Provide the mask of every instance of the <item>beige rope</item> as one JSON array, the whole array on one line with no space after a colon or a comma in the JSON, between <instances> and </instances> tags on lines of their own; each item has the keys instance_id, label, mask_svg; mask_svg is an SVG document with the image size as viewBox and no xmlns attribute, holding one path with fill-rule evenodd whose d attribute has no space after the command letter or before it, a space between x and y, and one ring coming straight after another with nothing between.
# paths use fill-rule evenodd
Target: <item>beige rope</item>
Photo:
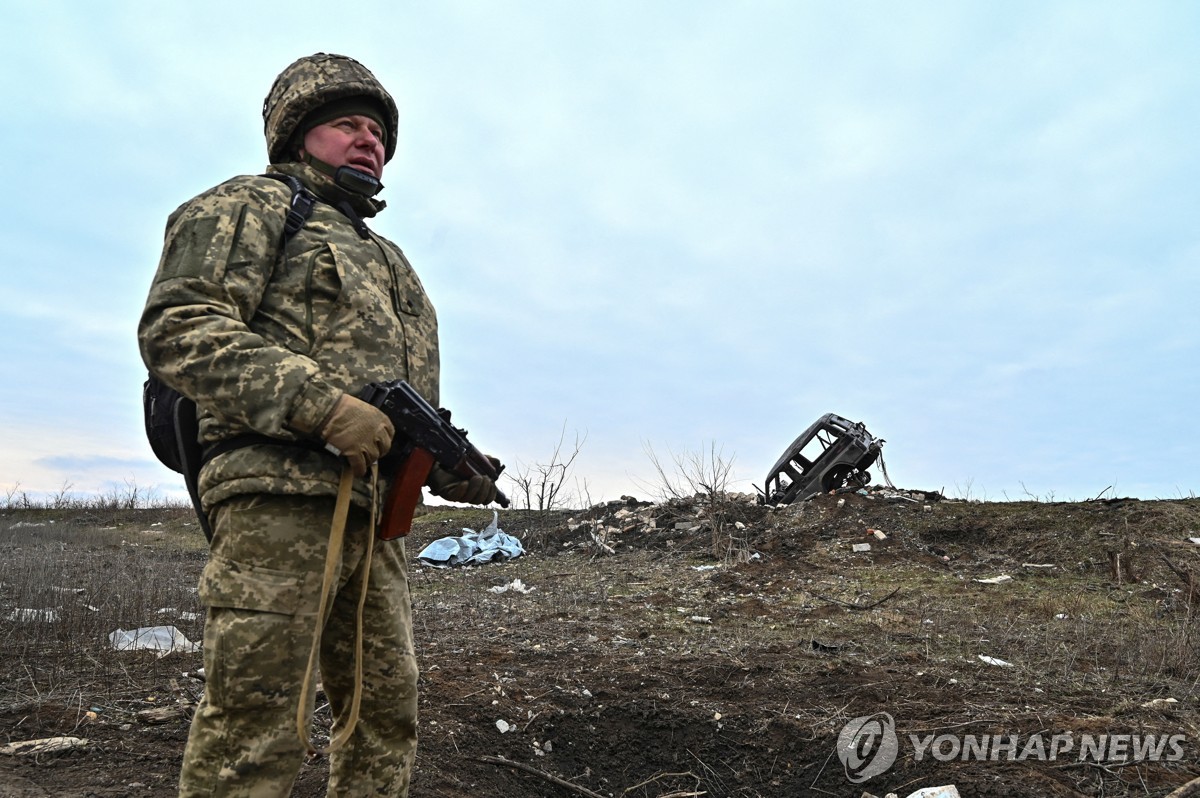
<instances>
[{"instance_id":1,"label":"beige rope","mask_svg":"<svg viewBox=\"0 0 1200 798\"><path fill-rule=\"evenodd\" d=\"M378 474L377 464L371 466L371 510L366 553L363 566L363 577L356 615L355 658L355 677L350 713L345 725L331 740L327 747L319 748L313 745L309 737L307 705L319 653L321 637L330 594L338 576L338 561L343 545L354 476L348 464L342 471L332 523L312 644L302 685L296 719L297 734L309 754L327 755L343 747L355 729L359 716L363 683L363 613L368 588L376 524L375 497Z\"/></svg>"}]
</instances>

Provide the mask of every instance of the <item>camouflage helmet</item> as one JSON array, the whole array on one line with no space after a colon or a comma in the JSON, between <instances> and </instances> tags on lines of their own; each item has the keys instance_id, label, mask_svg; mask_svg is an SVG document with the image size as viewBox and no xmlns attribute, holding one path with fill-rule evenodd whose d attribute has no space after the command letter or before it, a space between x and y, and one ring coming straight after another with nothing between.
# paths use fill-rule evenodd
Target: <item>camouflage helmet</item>
<instances>
[{"instance_id":1,"label":"camouflage helmet","mask_svg":"<svg viewBox=\"0 0 1200 798\"><path fill-rule=\"evenodd\" d=\"M328 103L353 97L365 97L380 104L386 131L385 164L395 153L399 120L397 107L392 97L367 68L352 58L334 54L318 53L298 59L279 74L264 101L263 108L264 129L270 162L277 163L289 160L292 155L288 150L301 123L309 114Z\"/></svg>"}]
</instances>

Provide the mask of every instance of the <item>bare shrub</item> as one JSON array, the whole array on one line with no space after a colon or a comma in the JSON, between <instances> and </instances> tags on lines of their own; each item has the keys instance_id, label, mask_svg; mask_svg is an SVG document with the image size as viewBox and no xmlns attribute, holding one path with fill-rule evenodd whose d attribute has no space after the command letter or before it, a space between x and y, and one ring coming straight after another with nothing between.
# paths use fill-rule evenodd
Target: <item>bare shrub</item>
<instances>
[{"instance_id":1,"label":"bare shrub","mask_svg":"<svg viewBox=\"0 0 1200 798\"><path fill-rule=\"evenodd\" d=\"M642 486L660 501L699 499L711 530L711 550L714 558L725 560L745 560L749 550L745 540L733 534L734 528L730 522L734 502L729 489L734 457L726 458L722 450L711 441L705 450L676 453L670 451L670 464L665 464L649 443L643 441L643 448L656 474L656 482Z\"/></svg>"},{"instance_id":2,"label":"bare shrub","mask_svg":"<svg viewBox=\"0 0 1200 798\"><path fill-rule=\"evenodd\" d=\"M173 509L192 506L185 500L164 498L154 489L144 489L134 479L126 478L121 486L113 485L100 492L90 493L77 493L72 483L66 480L56 491L31 493L22 489L19 482L4 489L4 495L0 499L0 510L84 510L103 511L149 509Z\"/></svg>"},{"instance_id":3,"label":"bare shrub","mask_svg":"<svg viewBox=\"0 0 1200 798\"><path fill-rule=\"evenodd\" d=\"M16 482L10 487L6 488L3 502L2 509L28 509L35 505L27 493L21 489L20 482Z\"/></svg>"}]
</instances>

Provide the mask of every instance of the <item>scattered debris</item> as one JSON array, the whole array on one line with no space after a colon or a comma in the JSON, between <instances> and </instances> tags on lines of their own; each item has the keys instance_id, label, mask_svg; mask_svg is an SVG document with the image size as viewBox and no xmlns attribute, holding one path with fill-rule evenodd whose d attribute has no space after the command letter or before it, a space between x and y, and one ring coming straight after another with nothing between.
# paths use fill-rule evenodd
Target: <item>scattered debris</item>
<instances>
[{"instance_id":1,"label":"scattered debris","mask_svg":"<svg viewBox=\"0 0 1200 798\"><path fill-rule=\"evenodd\" d=\"M507 592L510 590L524 594L532 593L537 588L533 587L528 587L518 578L507 584L489 588L489 592L500 594Z\"/></svg>"},{"instance_id":2,"label":"scattered debris","mask_svg":"<svg viewBox=\"0 0 1200 798\"><path fill-rule=\"evenodd\" d=\"M867 533L875 538L880 541L887 540L889 536L881 530L877 529L868 529Z\"/></svg>"},{"instance_id":3,"label":"scattered debris","mask_svg":"<svg viewBox=\"0 0 1200 798\"><path fill-rule=\"evenodd\" d=\"M598 535L594 531L590 531L589 536L593 544L602 552L609 555L615 555L615 549L609 545Z\"/></svg>"},{"instance_id":4,"label":"scattered debris","mask_svg":"<svg viewBox=\"0 0 1200 798\"><path fill-rule=\"evenodd\" d=\"M165 607L157 610L157 614L175 616L184 621L198 621L203 617L202 614L195 612L181 611L177 608Z\"/></svg>"},{"instance_id":5,"label":"scattered debris","mask_svg":"<svg viewBox=\"0 0 1200 798\"><path fill-rule=\"evenodd\" d=\"M0 748L0 754L20 756L38 755L63 751L86 746L89 742L83 738L68 736L58 736L33 740L14 742Z\"/></svg>"},{"instance_id":6,"label":"scattered debris","mask_svg":"<svg viewBox=\"0 0 1200 798\"><path fill-rule=\"evenodd\" d=\"M59 610L49 608L41 609L19 608L14 608L6 618L11 621L29 622L56 623L59 619Z\"/></svg>"},{"instance_id":7,"label":"scattered debris","mask_svg":"<svg viewBox=\"0 0 1200 798\"><path fill-rule=\"evenodd\" d=\"M495 723L496 728L498 729L501 734L507 733L515 728L506 721L502 719L498 719Z\"/></svg>"},{"instance_id":8,"label":"scattered debris","mask_svg":"<svg viewBox=\"0 0 1200 798\"><path fill-rule=\"evenodd\" d=\"M745 531L748 527L746 521L756 522L772 509L760 506L752 494L737 492L720 492L711 496L674 497L660 503L641 502L631 497L596 504L567 519L565 530L574 537L561 543L564 549L579 547L600 555L612 556L624 549L635 547L638 540L651 537L662 540L669 549L679 542L700 539L710 540L714 529L720 528L724 533ZM760 555L756 552L743 552L741 562L757 559Z\"/></svg>"},{"instance_id":9,"label":"scattered debris","mask_svg":"<svg viewBox=\"0 0 1200 798\"><path fill-rule=\"evenodd\" d=\"M972 580L972 581L983 584L1002 584L1013 580L1012 576L1004 574L998 576L989 578L977 579Z\"/></svg>"},{"instance_id":10,"label":"scattered debris","mask_svg":"<svg viewBox=\"0 0 1200 798\"><path fill-rule=\"evenodd\" d=\"M1152 700L1141 704L1141 708L1150 709L1165 709L1172 708L1179 703L1178 700L1172 697L1166 697Z\"/></svg>"},{"instance_id":11,"label":"scattered debris","mask_svg":"<svg viewBox=\"0 0 1200 798\"><path fill-rule=\"evenodd\" d=\"M867 552L871 550L871 543L855 543L851 545L854 552Z\"/></svg>"},{"instance_id":12,"label":"scattered debris","mask_svg":"<svg viewBox=\"0 0 1200 798\"><path fill-rule=\"evenodd\" d=\"M985 663L985 664L1002 667L1013 667L1013 663L997 658L985 655L978 655L978 659Z\"/></svg>"},{"instance_id":13,"label":"scattered debris","mask_svg":"<svg viewBox=\"0 0 1200 798\"><path fill-rule=\"evenodd\" d=\"M152 725L162 724L186 718L188 713L183 706L175 705L173 706L163 706L142 710L136 713L137 720L143 724Z\"/></svg>"},{"instance_id":14,"label":"scattered debris","mask_svg":"<svg viewBox=\"0 0 1200 798\"><path fill-rule=\"evenodd\" d=\"M893 487L885 488L881 486L875 486L867 495L873 498L880 498L885 500L897 502L897 501L908 502L914 504L920 504L929 498L926 494L919 492L914 495L910 492L902 491Z\"/></svg>"}]
</instances>

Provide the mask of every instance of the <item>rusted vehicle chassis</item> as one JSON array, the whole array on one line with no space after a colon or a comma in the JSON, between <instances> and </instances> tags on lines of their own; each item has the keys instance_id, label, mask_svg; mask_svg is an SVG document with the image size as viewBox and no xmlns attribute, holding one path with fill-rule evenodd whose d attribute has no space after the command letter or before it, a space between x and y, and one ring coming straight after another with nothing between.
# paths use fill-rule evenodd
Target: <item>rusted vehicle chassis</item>
<instances>
[{"instance_id":1,"label":"rusted vehicle chassis","mask_svg":"<svg viewBox=\"0 0 1200 798\"><path fill-rule=\"evenodd\" d=\"M874 437L861 422L854 422L833 413L826 413L805 430L784 452L768 473L760 501L771 505L788 504L848 486L865 487L872 479L867 469L879 458L884 440Z\"/></svg>"}]
</instances>

